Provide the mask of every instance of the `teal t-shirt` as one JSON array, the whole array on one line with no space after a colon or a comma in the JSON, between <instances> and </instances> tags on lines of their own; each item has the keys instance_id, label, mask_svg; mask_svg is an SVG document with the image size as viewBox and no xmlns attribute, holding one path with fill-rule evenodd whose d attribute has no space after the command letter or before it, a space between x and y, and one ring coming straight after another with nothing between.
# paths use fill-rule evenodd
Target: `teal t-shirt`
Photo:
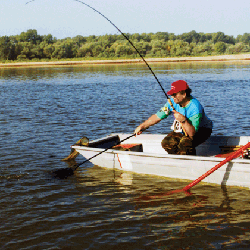
<instances>
[{"instance_id":1,"label":"teal t-shirt","mask_svg":"<svg viewBox=\"0 0 250 250\"><path fill-rule=\"evenodd\" d=\"M173 98L170 98L171 101L175 110L185 116L190 123L194 126L196 131L201 127L208 128L212 129L212 122L206 115L203 107L197 99L191 96L191 97L190 101L186 107L182 107L174 102ZM161 119L167 118L169 114L170 113L165 110L169 109L167 110L173 111L173 109L169 103L168 101L161 109L161 110L156 113L157 116Z\"/></svg>"}]
</instances>

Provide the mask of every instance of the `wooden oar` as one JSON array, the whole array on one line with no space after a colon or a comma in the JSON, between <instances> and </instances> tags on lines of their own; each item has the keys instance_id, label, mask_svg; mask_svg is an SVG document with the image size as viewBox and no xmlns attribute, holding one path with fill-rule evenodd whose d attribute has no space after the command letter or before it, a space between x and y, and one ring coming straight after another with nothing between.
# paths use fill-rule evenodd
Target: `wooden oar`
<instances>
[{"instance_id":1,"label":"wooden oar","mask_svg":"<svg viewBox=\"0 0 250 250\"><path fill-rule=\"evenodd\" d=\"M126 140L127 140L132 137L136 135L135 133L131 135L122 140L115 144L107 148L86 160L82 162L71 166L72 167L67 168L63 168L56 170L51 173L53 177L61 179L65 179L70 176L74 174L74 172L78 167L94 158L105 152L110 149L111 149L115 146L118 145Z\"/></svg>"},{"instance_id":2,"label":"wooden oar","mask_svg":"<svg viewBox=\"0 0 250 250\"><path fill-rule=\"evenodd\" d=\"M72 147L71 152L66 158L62 159L62 161L70 161L75 159L79 154L79 152L78 152L73 148ZM81 139L77 141L74 145L83 146L88 146L89 142L89 139L86 137L82 137Z\"/></svg>"},{"instance_id":3,"label":"wooden oar","mask_svg":"<svg viewBox=\"0 0 250 250\"><path fill-rule=\"evenodd\" d=\"M146 200L153 199L162 198L165 196L167 196L176 193L183 192L187 195L189 195L191 194L189 190L196 185L201 181L228 162L235 158L239 157L244 151L245 150L250 147L250 142L247 143L247 144L241 147L236 151L232 154L219 163L214 167L198 178L186 186L182 189L178 190L174 190L164 193L156 195L144 196L140 197L139 200Z\"/></svg>"}]
</instances>

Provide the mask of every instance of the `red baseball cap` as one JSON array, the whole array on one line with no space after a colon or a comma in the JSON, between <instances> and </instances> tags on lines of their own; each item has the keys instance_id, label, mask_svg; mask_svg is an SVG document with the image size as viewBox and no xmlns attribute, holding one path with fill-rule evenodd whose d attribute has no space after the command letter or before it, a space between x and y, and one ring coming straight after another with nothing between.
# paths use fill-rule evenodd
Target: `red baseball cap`
<instances>
[{"instance_id":1,"label":"red baseball cap","mask_svg":"<svg viewBox=\"0 0 250 250\"><path fill-rule=\"evenodd\" d=\"M184 90L188 89L189 87L186 81L182 80L178 80L174 82L171 85L171 90L167 92L168 95L172 95L181 91Z\"/></svg>"}]
</instances>

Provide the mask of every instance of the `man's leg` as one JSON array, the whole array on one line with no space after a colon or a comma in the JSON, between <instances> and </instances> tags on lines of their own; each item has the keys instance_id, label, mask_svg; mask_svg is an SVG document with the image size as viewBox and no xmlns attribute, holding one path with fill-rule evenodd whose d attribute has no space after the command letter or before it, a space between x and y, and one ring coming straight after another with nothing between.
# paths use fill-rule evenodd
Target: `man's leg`
<instances>
[{"instance_id":1,"label":"man's leg","mask_svg":"<svg viewBox=\"0 0 250 250\"><path fill-rule=\"evenodd\" d=\"M196 151L194 146L193 143L193 139L187 136L183 136L180 141L180 142L178 146L178 154L181 155L196 155Z\"/></svg>"},{"instance_id":2,"label":"man's leg","mask_svg":"<svg viewBox=\"0 0 250 250\"><path fill-rule=\"evenodd\" d=\"M171 133L166 136L162 141L161 144L164 149L170 154L177 154L178 152L178 146L183 135L182 133L171 132Z\"/></svg>"}]
</instances>

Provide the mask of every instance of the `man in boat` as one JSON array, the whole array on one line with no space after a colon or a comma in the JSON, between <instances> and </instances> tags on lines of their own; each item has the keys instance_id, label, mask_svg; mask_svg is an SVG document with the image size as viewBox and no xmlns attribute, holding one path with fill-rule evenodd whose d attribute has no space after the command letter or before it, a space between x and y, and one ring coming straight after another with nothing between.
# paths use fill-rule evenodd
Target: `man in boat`
<instances>
[{"instance_id":1,"label":"man in boat","mask_svg":"<svg viewBox=\"0 0 250 250\"><path fill-rule=\"evenodd\" d=\"M191 95L192 90L189 87L186 81L182 80L178 80L171 84L171 90L166 93L171 96L171 97L165 105L155 114L150 117L135 129L135 134L137 135L141 134L144 130L153 125L168 117L172 113L175 119L173 124L171 128L173 131L165 137L162 141L162 146L169 154L190 155L195 155L196 153L195 147L207 140L210 136L212 132L212 122L206 115L203 107L198 100Z\"/></svg>"}]
</instances>

